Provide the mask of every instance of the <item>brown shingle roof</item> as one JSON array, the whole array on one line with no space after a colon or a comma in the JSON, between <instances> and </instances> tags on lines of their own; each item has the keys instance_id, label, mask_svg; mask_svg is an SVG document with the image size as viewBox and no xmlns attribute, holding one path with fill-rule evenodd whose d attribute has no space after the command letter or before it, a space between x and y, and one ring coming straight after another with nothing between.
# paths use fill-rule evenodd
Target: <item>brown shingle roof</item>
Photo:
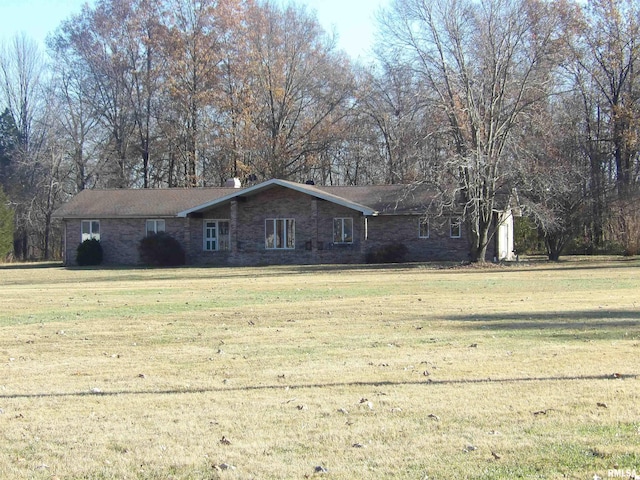
<instances>
[{"instance_id":1,"label":"brown shingle roof","mask_svg":"<svg viewBox=\"0 0 640 480\"><path fill-rule=\"evenodd\" d=\"M337 196L348 199L353 202L366 205L380 214L423 214L434 197L433 190L425 185L397 185L349 186L317 186L318 189Z\"/></svg>"},{"instance_id":2,"label":"brown shingle roof","mask_svg":"<svg viewBox=\"0 0 640 480\"><path fill-rule=\"evenodd\" d=\"M55 212L53 216L61 218L98 218L135 217L167 217L176 216L178 212L200 205L210 200L224 196L238 190L231 188L202 188L180 189L124 189L102 190L83 190Z\"/></svg>"},{"instance_id":3,"label":"brown shingle roof","mask_svg":"<svg viewBox=\"0 0 640 480\"><path fill-rule=\"evenodd\" d=\"M83 190L55 212L54 216L60 218L105 218L170 217L189 210L196 210L219 199L224 202L224 197L242 195L246 189L224 188L192 188L190 189L123 189L101 190ZM421 185L331 186L317 186L281 181L266 181L265 188L276 186L291 186L310 195L318 195L326 200L345 200L354 207L363 206L370 212L378 214L422 214L433 197L433 191ZM259 185L248 189L256 194L261 190Z\"/></svg>"}]
</instances>

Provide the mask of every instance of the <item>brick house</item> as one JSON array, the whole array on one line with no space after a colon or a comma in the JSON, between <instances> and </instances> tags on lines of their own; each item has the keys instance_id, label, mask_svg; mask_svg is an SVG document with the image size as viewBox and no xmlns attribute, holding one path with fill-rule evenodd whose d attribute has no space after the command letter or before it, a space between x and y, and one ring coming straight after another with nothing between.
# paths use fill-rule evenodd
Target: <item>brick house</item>
<instances>
[{"instance_id":1,"label":"brick house","mask_svg":"<svg viewBox=\"0 0 640 480\"><path fill-rule=\"evenodd\" d=\"M433 194L424 186L390 185L366 186L318 186L273 179L245 188L221 188L84 190L55 212L55 217L62 219L64 230L64 263L74 266L77 246L85 239L98 238L102 244L105 264L134 265L140 263L137 247L142 237L162 230L180 241L186 253L187 265L330 264L355 263L380 260L382 252L402 252L402 261L467 260L468 244L464 227L458 215L430 217L425 214ZM506 250L504 246L494 245L489 254Z\"/></svg>"}]
</instances>

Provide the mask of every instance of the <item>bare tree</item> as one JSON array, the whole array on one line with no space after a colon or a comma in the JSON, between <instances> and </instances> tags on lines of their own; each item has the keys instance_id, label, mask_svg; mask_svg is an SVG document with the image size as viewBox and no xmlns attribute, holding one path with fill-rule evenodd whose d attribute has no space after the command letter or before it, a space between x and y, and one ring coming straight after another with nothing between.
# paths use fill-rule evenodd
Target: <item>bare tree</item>
<instances>
[{"instance_id":1,"label":"bare tree","mask_svg":"<svg viewBox=\"0 0 640 480\"><path fill-rule=\"evenodd\" d=\"M352 94L352 81L350 65L345 55L335 50L335 41L324 32L315 18L302 8L291 6L281 10L272 3L265 3L249 10L249 50L251 55L247 67L250 77L251 102L247 105L254 133L253 147L259 153L252 164L259 176L266 177L301 179L320 166L322 155L326 153L342 130L341 125Z\"/></svg>"},{"instance_id":2,"label":"bare tree","mask_svg":"<svg viewBox=\"0 0 640 480\"><path fill-rule=\"evenodd\" d=\"M640 192L640 79L636 74L640 57L640 7L637 2L630 0L615 2L603 0L591 0L584 6L579 32L572 40L574 60L568 67L573 75L575 88L582 94L585 123L584 135L586 139L591 171L589 182L593 193L589 223L589 240L593 249L602 249L607 240L620 243L626 252L637 250L637 241L631 233L640 229L635 213L637 198ZM620 228L610 228L614 223Z\"/></svg>"},{"instance_id":3,"label":"bare tree","mask_svg":"<svg viewBox=\"0 0 640 480\"><path fill-rule=\"evenodd\" d=\"M426 156L430 156L433 150L429 148L429 143L432 139L433 128L431 115L425 96L429 94L423 91L419 79L408 66L391 63L390 59L382 58L380 64L370 71L363 72L359 83L361 87L358 92L358 111L361 121L369 125L374 135L369 142L377 147L369 159L369 169L376 165L379 172L377 183L409 183L423 180L426 171L420 167Z\"/></svg>"},{"instance_id":4,"label":"bare tree","mask_svg":"<svg viewBox=\"0 0 640 480\"><path fill-rule=\"evenodd\" d=\"M25 259L38 253L34 251L35 245L31 218L33 214L31 200L36 193L41 169L43 139L46 133L44 124L40 121L44 108L43 82L44 62L42 55L36 43L24 35L18 35L8 44L3 45L0 54L0 94L17 128L18 147L13 150L11 176L6 193L15 206L16 215L14 249L16 256Z\"/></svg>"},{"instance_id":5,"label":"bare tree","mask_svg":"<svg viewBox=\"0 0 640 480\"><path fill-rule=\"evenodd\" d=\"M91 86L91 79L84 65L72 54L68 56L69 50L57 42L62 39L58 38L51 40L49 47L53 60L54 97L56 103L60 140L65 140L66 156L69 160L66 166L67 172L65 176L72 180L71 184L63 187L70 194L74 194L86 188L92 187L97 175L96 169L100 167L99 156L99 138L100 114L96 109L97 102L95 97L96 92Z\"/></svg>"},{"instance_id":6,"label":"bare tree","mask_svg":"<svg viewBox=\"0 0 640 480\"><path fill-rule=\"evenodd\" d=\"M588 76L590 85L598 96L598 108L608 127L603 140L610 144L611 158L614 163L616 188L620 198L630 195L640 179L638 176L640 164L638 160L640 125L640 80L636 74L640 60L640 6L637 1L629 0L612 1L608 0L590 0L586 6L580 46L576 49L576 58L582 74Z\"/></svg>"},{"instance_id":7,"label":"bare tree","mask_svg":"<svg viewBox=\"0 0 640 480\"><path fill-rule=\"evenodd\" d=\"M206 110L212 106L219 80L219 66L222 60L221 38L224 34L226 20L221 10L225 5L214 0L197 1L193 0L172 0L165 21L168 31L164 46L169 74L165 83L165 92L170 100L173 112L174 126L173 133L177 135L177 152L182 169L180 173L185 186L196 186L202 183L202 172L200 155L203 149L203 136L208 128Z\"/></svg>"},{"instance_id":8,"label":"bare tree","mask_svg":"<svg viewBox=\"0 0 640 480\"><path fill-rule=\"evenodd\" d=\"M584 125L580 93L573 91L547 99L523 121L517 133L517 149L513 156L518 165L518 196L523 214L532 219L544 239L549 260L558 260L567 244L584 233L585 225L588 221L590 200L593 194L589 187L590 167L588 154L583 134Z\"/></svg>"},{"instance_id":9,"label":"bare tree","mask_svg":"<svg viewBox=\"0 0 640 480\"><path fill-rule=\"evenodd\" d=\"M447 185L444 175L452 176L457 186L449 198L461 199L471 239L470 256L472 261L483 261L495 227L494 214L499 193L509 188L512 134L521 118L534 106L549 95L553 85L553 73L562 51L560 39L564 33L563 22L566 15L566 5L562 2L551 3L537 0L484 0L477 2L465 0L396 0L389 11L381 17L387 47L383 55L387 58L394 57L408 65L432 93L432 107L442 112L448 122L449 158L440 168L439 183Z\"/></svg>"}]
</instances>

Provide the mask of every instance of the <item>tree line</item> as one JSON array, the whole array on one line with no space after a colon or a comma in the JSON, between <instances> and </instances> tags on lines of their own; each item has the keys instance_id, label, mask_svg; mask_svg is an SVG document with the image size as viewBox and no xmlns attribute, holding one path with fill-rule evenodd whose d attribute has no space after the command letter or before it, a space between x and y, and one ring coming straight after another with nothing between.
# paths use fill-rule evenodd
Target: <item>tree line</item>
<instances>
[{"instance_id":1,"label":"tree line","mask_svg":"<svg viewBox=\"0 0 640 480\"><path fill-rule=\"evenodd\" d=\"M67 199L84 188L145 188L219 186L229 177L240 177L245 183L275 178L339 185L430 183L438 194L426 215L456 208L470 231L470 259L482 262L497 226L494 212L509 207L522 214L523 240L532 236L543 245L550 258L557 259L569 243L586 252L617 251L636 255L640 246L640 216L635 206L640 197L640 81L636 80L639 48L640 4L637 0L395 0L377 15L377 40L371 61L354 61L336 47L336 39L321 27L314 12L299 5L257 0L98 0L62 22L48 37L46 52L23 34L1 46L0 64L0 220L0 245L18 259L56 257L61 240L51 213Z\"/></svg>"}]
</instances>

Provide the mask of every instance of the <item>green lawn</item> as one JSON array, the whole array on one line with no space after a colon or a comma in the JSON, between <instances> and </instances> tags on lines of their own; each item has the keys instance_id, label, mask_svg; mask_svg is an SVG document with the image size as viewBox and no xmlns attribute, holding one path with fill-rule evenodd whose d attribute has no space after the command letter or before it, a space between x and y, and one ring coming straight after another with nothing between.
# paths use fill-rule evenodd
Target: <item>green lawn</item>
<instances>
[{"instance_id":1,"label":"green lawn","mask_svg":"<svg viewBox=\"0 0 640 480\"><path fill-rule=\"evenodd\" d=\"M204 478L463 479L588 479L640 468L640 260L636 258L570 259L557 263L535 262L507 266L463 267L435 265L144 269L71 269L8 265L0 269L0 479L200 479Z\"/></svg>"}]
</instances>

